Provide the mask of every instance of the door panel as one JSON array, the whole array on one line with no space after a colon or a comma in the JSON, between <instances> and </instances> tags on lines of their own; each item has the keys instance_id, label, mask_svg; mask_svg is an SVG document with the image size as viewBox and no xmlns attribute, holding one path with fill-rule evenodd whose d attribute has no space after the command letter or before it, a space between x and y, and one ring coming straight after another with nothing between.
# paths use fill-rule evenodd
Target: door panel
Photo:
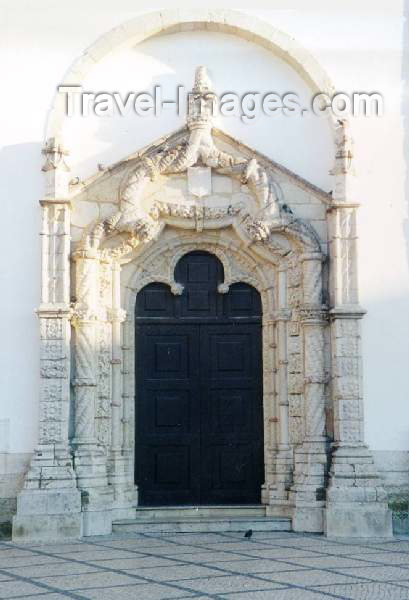
<instances>
[{"instance_id":1,"label":"door panel","mask_svg":"<svg viewBox=\"0 0 409 600\"><path fill-rule=\"evenodd\" d=\"M222 305L222 296L217 293L217 285L223 281L222 266L216 257L212 256L209 261L209 254L200 252L193 252L181 259L175 269L175 278L184 283L184 291L181 297L180 317L186 319L217 318L221 311Z\"/></svg>"},{"instance_id":2,"label":"door panel","mask_svg":"<svg viewBox=\"0 0 409 600\"><path fill-rule=\"evenodd\" d=\"M194 326L170 328L168 325L141 325L137 331L137 381L139 381L136 405L136 479L140 487L140 503L144 505L199 503L200 499L199 492L199 474L196 467L200 459L200 440L198 436L200 425L200 406L197 391L199 329Z\"/></svg>"},{"instance_id":3,"label":"door panel","mask_svg":"<svg viewBox=\"0 0 409 600\"><path fill-rule=\"evenodd\" d=\"M261 351L261 306L259 293L248 284L233 284L227 294L218 294L217 285L223 281L223 267L215 256L202 252L192 252L181 258L175 270L175 279L185 287L182 296L173 296L166 285L158 283L149 284L138 294L136 306L136 406L135 481L139 486L140 505L181 505L259 503L263 476L262 358Z\"/></svg>"},{"instance_id":4,"label":"door panel","mask_svg":"<svg viewBox=\"0 0 409 600\"><path fill-rule=\"evenodd\" d=\"M251 503L259 502L263 460L262 415L261 388L261 335L260 324L241 324L201 326L200 340L203 357L208 357L208 361L201 359L202 416L201 456L203 466L201 492L202 503Z\"/></svg>"}]
</instances>

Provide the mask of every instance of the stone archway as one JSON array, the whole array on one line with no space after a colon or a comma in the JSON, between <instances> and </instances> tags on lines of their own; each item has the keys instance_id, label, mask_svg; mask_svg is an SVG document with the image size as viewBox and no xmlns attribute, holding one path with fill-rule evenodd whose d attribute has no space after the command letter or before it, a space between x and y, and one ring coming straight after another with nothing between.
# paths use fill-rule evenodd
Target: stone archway
<instances>
[{"instance_id":1,"label":"stone archway","mask_svg":"<svg viewBox=\"0 0 409 600\"><path fill-rule=\"evenodd\" d=\"M99 317L91 318L90 314L98 315L100 308L96 302L101 279L97 276L102 261L108 262L115 276L112 280L112 298L120 298L118 287L121 281L127 316L123 325L123 378L119 376L120 363L113 363L115 401L112 416L112 431L115 438L123 441L122 455L108 465L113 493L126 504L127 493L132 495L134 439L133 422L133 407L135 384L133 372L135 342L133 317L136 294L149 283L159 281L167 284L175 295L182 292L173 278L174 267L181 256L192 250L204 250L216 255L222 261L226 276L220 292L227 292L229 285L237 281L249 283L259 291L263 307L263 352L265 472L262 500L273 514L293 516L295 503L303 509L300 528L316 531L322 530L324 502L316 492L324 488L326 472L324 393L326 378L324 367L324 330L327 325L326 310L322 303L322 253L311 249L311 241L300 244L297 232L293 235L290 229L274 235L268 243L246 245L230 223L221 231L186 232L187 223L194 220L188 215L182 231L174 227L159 227L159 237L151 242L125 246L120 242L123 253L118 256L116 246L99 253L91 249L79 250L76 255L77 275L77 315L74 322L76 331L77 379L76 412L79 417L76 423L76 451L79 457L89 457L89 423L96 423L90 412L95 400L95 376L90 375L89 368L94 352L90 343L97 335ZM300 378L305 382L292 398L292 411L305 416L306 429L290 432L290 420L294 425L298 420L290 417L289 385L296 387ZM115 331L124 315L113 306L107 306L112 322L112 336L119 337ZM290 495L302 491L317 499L304 506L303 501L290 501ZM115 405L120 403L119 396L124 398L123 426ZM309 476L303 473L306 462L315 463ZM297 478L297 468L302 481L292 485L293 477ZM302 361L302 357L314 354L314 361ZM96 485L90 491L100 497L101 491ZM128 275L121 278L120 271L128 266ZM87 478L90 465L85 467L84 486ZM95 517L98 505L94 504L91 514ZM309 407L303 406L302 391ZM296 448L302 449L294 462Z\"/></svg>"},{"instance_id":2,"label":"stone archway","mask_svg":"<svg viewBox=\"0 0 409 600\"><path fill-rule=\"evenodd\" d=\"M91 69L114 50L126 44L136 44L157 35L186 31L205 30L226 33L251 41L267 49L287 62L295 71L299 73L315 93L325 93L331 96L335 92L335 87L327 73L310 52L297 43L295 39L264 21L235 10L207 8L198 8L162 10L139 16L113 29L100 37L76 59L67 71L60 85L65 86L80 86ZM56 93L46 126L46 136L48 140L54 139L58 144L63 144L63 124L66 116L64 94ZM330 127L335 133L335 120L329 116Z\"/></svg>"},{"instance_id":3,"label":"stone archway","mask_svg":"<svg viewBox=\"0 0 409 600\"><path fill-rule=\"evenodd\" d=\"M42 200L42 303L39 312L41 332L41 387L39 444L18 500L18 511L13 524L14 539L47 539L109 533L115 518L131 516L137 499L133 481L132 447L133 351L132 308L137 290L151 281L164 281L176 295L182 291L173 278L174 264L182 254L195 249L212 251L223 263L227 277L220 292L236 281L246 281L260 292L263 305L265 468L266 477L262 499L271 514L291 516L294 530L325 532L332 536L390 536L391 524L384 491L376 474L370 452L363 442L359 320L362 316L356 282L356 206L347 200L351 147L346 123L340 123L336 131L337 150L334 170L334 193L330 196L230 139L232 151L221 148L211 122L211 93L204 69L198 69L194 89L197 105L187 119L187 126L132 160L116 164L106 177L118 173L126 184L118 190L120 201L111 215L88 223L82 242L70 248L70 207L64 151L54 138L45 146L47 198ZM140 201L151 181L187 176L192 196L198 179L205 188L216 174L246 187L245 203L228 201L216 206L198 202L170 202L161 197L147 209ZM327 255L313 226L288 208L292 200L283 197L278 181L280 177L317 198L315 210L320 213L330 256L328 278L322 272ZM330 452L327 433L333 438L331 471L326 473ZM74 274L71 285L69 261L71 253ZM70 364L74 366L70 397ZM326 428L326 402L329 409Z\"/></svg>"}]
</instances>

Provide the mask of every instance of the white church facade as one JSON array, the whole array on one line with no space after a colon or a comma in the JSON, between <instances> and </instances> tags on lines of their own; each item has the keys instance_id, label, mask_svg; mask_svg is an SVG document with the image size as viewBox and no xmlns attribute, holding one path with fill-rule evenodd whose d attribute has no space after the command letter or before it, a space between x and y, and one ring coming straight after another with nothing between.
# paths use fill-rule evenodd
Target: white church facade
<instances>
[{"instance_id":1,"label":"white church facade","mask_svg":"<svg viewBox=\"0 0 409 600\"><path fill-rule=\"evenodd\" d=\"M225 126L228 120L217 117L218 91L233 89L236 81L246 79L251 63L255 71L243 85L266 85L265 73L276 73L283 89L293 84L301 94L334 93L335 87L311 53L265 20L229 10L177 10L142 14L104 34L75 62L58 85L115 90L120 80L130 85L129 66L144 66L139 80L152 84L189 80L185 112L175 117L161 116L159 123L132 115L133 121L104 117L90 119L67 115L66 94L58 91L48 117L42 155L43 194L38 198L41 220L24 225L40 236L39 255L32 277L41 294L32 319L40 327L27 348L21 338L18 347L21 364L35 356L32 391L13 418L13 394L21 394L9 379L1 422L5 441L19 431L20 441L4 444L0 466L0 506L16 541L43 541L104 534L140 526L142 509L210 510L215 507L243 518L254 510L256 527L322 533L331 538L391 538L393 508L405 506L408 476L409 433L405 424L397 445L393 424L368 404L379 379L388 378L389 338L402 336L396 347L404 349L406 325L398 332L391 316L383 322L384 306L373 319L361 299L366 297L365 260L395 246L368 232L372 223L358 217L390 202L380 194L376 207L361 196L360 173L366 166L353 139L352 119L335 117L300 119L262 120L255 134ZM368 319L374 331L384 327L383 370L377 369L361 327ZM394 394L404 402L403 377L381 401L394 414ZM249 63L229 73L233 49L240 48ZM372 448L380 421L384 446ZM33 431L21 453L23 430L27 427ZM394 268L392 255L378 270ZM226 63L222 69L219 50L226 48ZM294 154L307 157L298 169ZM195 48L186 66L182 54ZM363 239L372 246L361 254ZM181 55L166 57L177 46ZM370 177L391 177L378 171Z\"/></svg>"}]
</instances>

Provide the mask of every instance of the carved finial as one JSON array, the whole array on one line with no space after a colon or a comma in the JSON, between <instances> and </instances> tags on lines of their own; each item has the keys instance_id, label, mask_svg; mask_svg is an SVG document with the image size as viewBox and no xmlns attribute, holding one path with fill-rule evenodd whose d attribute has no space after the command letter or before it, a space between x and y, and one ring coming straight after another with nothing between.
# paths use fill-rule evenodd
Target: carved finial
<instances>
[{"instance_id":1,"label":"carved finial","mask_svg":"<svg viewBox=\"0 0 409 600\"><path fill-rule=\"evenodd\" d=\"M190 129L207 129L211 128L212 119L214 115L217 104L217 100L216 96L211 89L212 85L205 66L200 66L196 68L194 85L192 91L188 96L188 107L187 124Z\"/></svg>"},{"instance_id":2,"label":"carved finial","mask_svg":"<svg viewBox=\"0 0 409 600\"><path fill-rule=\"evenodd\" d=\"M334 175L345 174L350 170L353 157L353 143L349 127L349 122L345 119L339 119L336 124L335 135L335 146L336 144L335 163L333 169L331 169L330 174Z\"/></svg>"},{"instance_id":3,"label":"carved finial","mask_svg":"<svg viewBox=\"0 0 409 600\"><path fill-rule=\"evenodd\" d=\"M330 172L334 177L332 199L334 204L349 202L353 202L353 198L355 194L353 180L354 170L352 166L353 152L353 142L350 134L348 121L345 119L340 119L336 122L335 135L335 156L334 165Z\"/></svg>"},{"instance_id":4,"label":"carved finial","mask_svg":"<svg viewBox=\"0 0 409 600\"><path fill-rule=\"evenodd\" d=\"M49 138L46 142L45 146L42 151L42 153L46 158L45 165L41 168L44 172L52 170L59 168L65 171L69 171L69 168L65 162L64 157L68 155L68 151L64 149L62 145L58 143L55 138Z\"/></svg>"},{"instance_id":5,"label":"carved finial","mask_svg":"<svg viewBox=\"0 0 409 600\"><path fill-rule=\"evenodd\" d=\"M195 93L201 94L210 92L212 88L211 81L208 74L206 66L197 66L195 73L195 77L194 86L192 90L194 94Z\"/></svg>"}]
</instances>

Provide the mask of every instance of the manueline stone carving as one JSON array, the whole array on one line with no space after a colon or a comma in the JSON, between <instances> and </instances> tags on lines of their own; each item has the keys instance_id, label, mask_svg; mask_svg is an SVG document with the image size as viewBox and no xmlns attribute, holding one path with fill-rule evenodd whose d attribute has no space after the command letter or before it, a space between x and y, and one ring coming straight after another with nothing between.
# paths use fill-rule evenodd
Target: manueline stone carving
<instances>
[{"instance_id":1,"label":"manueline stone carving","mask_svg":"<svg viewBox=\"0 0 409 600\"><path fill-rule=\"evenodd\" d=\"M116 231L128 234L133 238L134 248L140 242L146 242L158 235L161 228L160 217L164 215L194 220L198 231L202 230L204 219L218 219L227 216L233 217L240 212L243 216L241 225L248 236L254 241L268 243L272 230L291 229L292 234L298 237L303 244L307 243L320 250L320 242L312 228L306 223L294 217L284 205L280 188L267 168L254 158L249 159L233 156L217 148L212 135L212 122L216 97L211 90L211 84L205 67L197 67L194 86L191 94L187 119L188 136L180 143L154 151L140 159L136 167L130 174L121 192L119 210L93 227L84 240L85 247L98 248L104 236ZM223 174L231 176L247 186L256 199L258 207L256 217L245 212L245 207L230 207L226 216L223 209L198 206L173 206L169 203L156 203L148 215L141 206L141 199L145 188L149 181L154 181L159 175L183 173L195 165L203 165ZM122 249L126 249L126 241Z\"/></svg>"},{"instance_id":2,"label":"manueline stone carving","mask_svg":"<svg viewBox=\"0 0 409 600\"><path fill-rule=\"evenodd\" d=\"M336 151L334 168L329 172L333 175L339 175L346 174L350 171L353 157L353 143L350 131L349 122L345 119L338 119L336 123L335 137Z\"/></svg>"},{"instance_id":3,"label":"manueline stone carving","mask_svg":"<svg viewBox=\"0 0 409 600\"><path fill-rule=\"evenodd\" d=\"M55 138L51 138L46 145L42 152L46 159L42 169L43 172L59 169L64 170L68 172L69 170L64 157L68 155L68 151L60 144L56 142Z\"/></svg>"},{"instance_id":4,"label":"manueline stone carving","mask_svg":"<svg viewBox=\"0 0 409 600\"><path fill-rule=\"evenodd\" d=\"M133 466L135 446L135 331L133 317L137 292L148 283L162 282L176 295L184 294L183 286L175 278L175 265L185 253L196 250L209 251L223 263L224 277L217 289L223 295L237 282L245 282L259 290L262 303L263 400L265 481L261 500L293 519L294 529L322 532L328 455L327 433L334 434L337 449L333 452L327 510L342 503L385 497L363 441L359 319L362 313L356 303L355 207L344 202L353 150L346 123L340 122L336 132L335 184L333 200L319 192L320 202L313 202L325 243L330 241L330 251L337 250L326 265L334 290L330 312L325 305L328 293L320 239L310 223L297 217L290 208L292 185L301 193L298 181L266 159L212 128L216 100L205 67L197 68L185 128L136 156L100 173L93 184L85 185L84 198L77 188L70 196L63 175L67 171L63 146L53 139L45 146L45 172L49 201L43 200L42 249L41 365L40 440L44 450L36 452L24 490L70 486L70 498L80 512L78 488L89 502L82 507L85 524L93 511L104 513L95 518L96 533L109 533L110 511L120 497L128 519L136 502ZM98 221L86 221L82 242L70 247L70 204L84 200L95 205L93 213L104 216ZM334 425L326 430L326 405L330 388ZM69 254L72 249L74 289L70 289ZM277 180L291 183L286 199ZM188 168L193 176L204 175L185 185ZM73 438L69 438L69 414L73 414ZM352 472L353 484L343 474Z\"/></svg>"}]
</instances>

